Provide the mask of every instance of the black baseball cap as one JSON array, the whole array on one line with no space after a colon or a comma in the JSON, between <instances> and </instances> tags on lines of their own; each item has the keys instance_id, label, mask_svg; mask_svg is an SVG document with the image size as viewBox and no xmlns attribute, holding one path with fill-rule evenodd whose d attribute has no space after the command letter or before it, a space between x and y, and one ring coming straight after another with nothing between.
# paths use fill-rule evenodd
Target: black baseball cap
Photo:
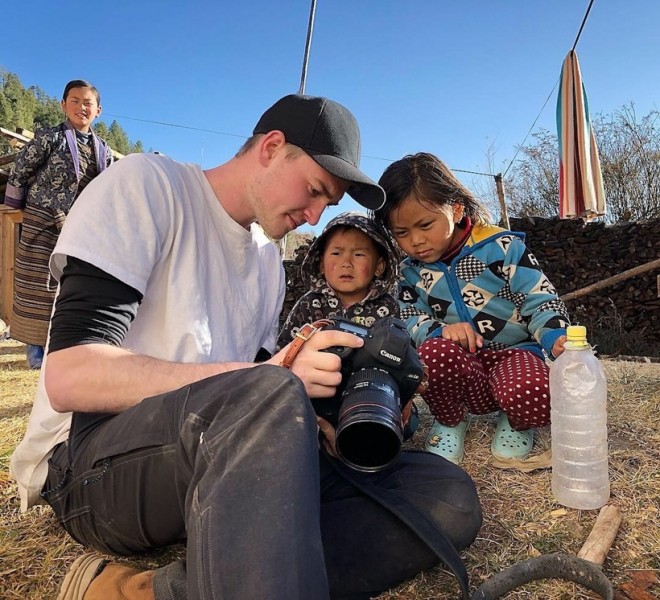
<instances>
[{"instance_id":1,"label":"black baseball cap","mask_svg":"<svg viewBox=\"0 0 660 600\"><path fill-rule=\"evenodd\" d=\"M343 106L327 98L295 94L291 94L280 99L264 113L253 130L253 134L261 134L276 130L283 132L287 142L301 148L322 167L333 175L350 182L347 193L364 207L374 210L381 208L385 201L385 193L382 188L359 170L360 148L360 135L357 121L350 111Z\"/></svg>"}]
</instances>

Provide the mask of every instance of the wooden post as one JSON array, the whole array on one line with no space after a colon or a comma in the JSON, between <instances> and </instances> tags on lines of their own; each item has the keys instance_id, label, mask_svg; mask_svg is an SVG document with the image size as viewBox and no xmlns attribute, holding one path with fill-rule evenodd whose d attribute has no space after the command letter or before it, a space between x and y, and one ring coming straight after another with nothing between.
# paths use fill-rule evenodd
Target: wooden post
<instances>
[{"instance_id":1,"label":"wooden post","mask_svg":"<svg viewBox=\"0 0 660 600\"><path fill-rule=\"evenodd\" d=\"M0 318L10 324L10 317L12 312L14 283L14 265L15 255L18 244L20 225L23 219L23 211L0 204L0 211Z\"/></svg>"},{"instance_id":2,"label":"wooden post","mask_svg":"<svg viewBox=\"0 0 660 600\"><path fill-rule=\"evenodd\" d=\"M510 226L506 204L502 173L499 173L494 176L496 184L497 193L501 211L501 221L503 225L506 229L510 229Z\"/></svg>"}]
</instances>

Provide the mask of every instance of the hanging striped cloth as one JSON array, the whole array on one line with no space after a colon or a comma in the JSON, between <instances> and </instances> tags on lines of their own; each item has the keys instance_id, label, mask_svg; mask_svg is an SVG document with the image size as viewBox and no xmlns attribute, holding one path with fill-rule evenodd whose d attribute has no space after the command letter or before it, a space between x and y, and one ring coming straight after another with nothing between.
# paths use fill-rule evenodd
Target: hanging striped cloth
<instances>
[{"instance_id":1,"label":"hanging striped cloth","mask_svg":"<svg viewBox=\"0 0 660 600\"><path fill-rule=\"evenodd\" d=\"M605 214L605 196L597 146L591 122L586 92L583 84L577 54L571 49L563 63L557 105L557 124L559 147L559 218L582 217L586 219L592 219Z\"/></svg>"}]
</instances>

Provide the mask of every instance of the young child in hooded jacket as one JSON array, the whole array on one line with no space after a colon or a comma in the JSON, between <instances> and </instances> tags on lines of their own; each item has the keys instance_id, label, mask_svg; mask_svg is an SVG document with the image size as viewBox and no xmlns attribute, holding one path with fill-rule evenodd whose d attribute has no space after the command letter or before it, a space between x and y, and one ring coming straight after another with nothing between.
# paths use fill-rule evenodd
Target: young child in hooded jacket
<instances>
[{"instance_id":1,"label":"young child in hooded jacket","mask_svg":"<svg viewBox=\"0 0 660 600\"><path fill-rule=\"evenodd\" d=\"M424 448L458 464L462 460L469 415L501 411L491 447L493 455L501 459L525 459L532 449L535 429L550 423L549 373L544 356L556 358L563 352L566 328L570 323L566 307L524 242L524 234L505 230L488 223L488 212L436 156L420 152L394 162L385 170L379 182L386 192L386 204L375 213L376 220L389 231L407 258L402 262L399 295L401 313L422 360L429 367L429 387L423 396L435 419Z\"/></svg>"},{"instance_id":2,"label":"young child in hooded jacket","mask_svg":"<svg viewBox=\"0 0 660 600\"><path fill-rule=\"evenodd\" d=\"M293 306L278 337L278 348L282 347L291 342L303 325L328 317L341 317L370 328L377 319L392 316L399 317L399 305L394 295L398 278L398 257L390 241L372 219L363 214L355 212L345 212L330 220L319 237L313 242L301 266L302 282L310 289ZM419 417L416 405L412 401L404 411L404 439L410 438L418 427Z\"/></svg>"},{"instance_id":3,"label":"young child in hooded jacket","mask_svg":"<svg viewBox=\"0 0 660 600\"><path fill-rule=\"evenodd\" d=\"M293 306L279 335L278 345L281 349L292 340L303 325L328 317L341 317L369 327L379 318L399 315L399 305L394 295L398 278L398 259L391 245L372 219L362 213L348 212L339 215L328 223L321 234L312 244L301 266L302 281L309 290Z\"/></svg>"}]
</instances>

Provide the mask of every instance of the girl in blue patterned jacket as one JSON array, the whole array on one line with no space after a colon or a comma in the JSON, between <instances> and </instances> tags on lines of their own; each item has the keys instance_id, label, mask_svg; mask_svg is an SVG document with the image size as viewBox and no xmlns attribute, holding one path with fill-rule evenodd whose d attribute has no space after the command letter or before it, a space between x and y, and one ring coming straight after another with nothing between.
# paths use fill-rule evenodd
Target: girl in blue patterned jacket
<instances>
[{"instance_id":1,"label":"girl in blue patterned jacket","mask_svg":"<svg viewBox=\"0 0 660 600\"><path fill-rule=\"evenodd\" d=\"M570 324L566 308L532 253L525 247L523 234L505 230L488 223L488 212L436 156L421 152L396 161L387 168L379 181L388 196L385 205L375 213L376 219L390 232L407 257L402 264L399 297L401 313L421 357L429 368L430 386L424 397L435 419L424 448L458 464L462 458L468 415L501 411L491 450L500 459L525 459L534 444L534 428L548 425L550 420L548 369L544 361L545 355L556 358L563 352L566 327Z\"/></svg>"}]
</instances>

